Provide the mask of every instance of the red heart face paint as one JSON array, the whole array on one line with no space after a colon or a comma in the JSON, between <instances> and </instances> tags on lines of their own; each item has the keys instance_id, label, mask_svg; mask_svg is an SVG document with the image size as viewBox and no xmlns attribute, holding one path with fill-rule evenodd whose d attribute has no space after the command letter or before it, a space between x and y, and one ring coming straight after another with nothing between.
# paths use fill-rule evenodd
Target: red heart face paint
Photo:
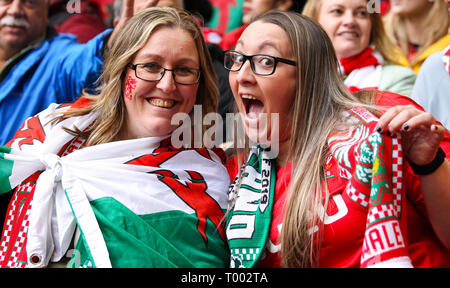
<instances>
[{"instance_id":1,"label":"red heart face paint","mask_svg":"<svg viewBox=\"0 0 450 288\"><path fill-rule=\"evenodd\" d=\"M136 87L136 78L135 80L132 76L128 76L125 86L125 91L124 95L126 99L131 100L132 100L133 95Z\"/></svg>"}]
</instances>

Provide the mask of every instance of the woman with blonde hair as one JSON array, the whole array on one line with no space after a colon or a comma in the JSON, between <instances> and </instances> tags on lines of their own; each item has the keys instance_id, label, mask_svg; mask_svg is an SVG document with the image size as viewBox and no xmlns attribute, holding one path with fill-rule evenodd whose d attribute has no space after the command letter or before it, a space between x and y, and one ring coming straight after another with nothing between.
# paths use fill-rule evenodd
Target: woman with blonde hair
<instances>
[{"instance_id":1,"label":"woman with blonde hair","mask_svg":"<svg viewBox=\"0 0 450 288\"><path fill-rule=\"evenodd\" d=\"M390 1L390 11L385 16L385 27L388 35L401 49L408 59L410 67L414 70L417 75L421 66L427 57L436 52L442 51L446 46L450 44L450 36L448 32L450 25L449 14L445 0L435 0L431 1L427 0L402 0L398 1Z\"/></svg>"},{"instance_id":2,"label":"woman with blonde hair","mask_svg":"<svg viewBox=\"0 0 450 288\"><path fill-rule=\"evenodd\" d=\"M378 120L379 107L364 104L346 88L340 80L334 48L325 31L314 21L297 13L273 11L256 18L243 33L236 45L236 50L225 52L224 66L230 70L230 84L248 137L258 145L250 150L242 169L236 164L241 157L236 156L229 167L230 175L237 175L230 190L232 202L228 216L226 231L233 267L402 267L450 267L450 243L448 206L450 202L450 165L439 146L448 149L448 134L444 143L445 129L434 121L431 115L408 106L391 108ZM267 117L272 122L279 115L279 137L272 137L275 127L262 123ZM267 145L280 147L277 158L269 157ZM261 125L270 128L258 129Z\"/></svg>"},{"instance_id":3,"label":"woman with blonde hair","mask_svg":"<svg viewBox=\"0 0 450 288\"><path fill-rule=\"evenodd\" d=\"M353 92L365 89L376 89L388 91L404 95L410 96L415 79L415 74L409 69L400 65L407 65L408 61L386 35L380 13L369 13L367 7L370 2L366 0L353 0L349 1L339 0L308 0L303 10L303 14L316 20L321 24L332 41L335 51L340 63L340 69L347 87Z\"/></svg>"},{"instance_id":4,"label":"woman with blonde hair","mask_svg":"<svg viewBox=\"0 0 450 288\"><path fill-rule=\"evenodd\" d=\"M170 8L151 8L139 12L120 29L107 54L98 92L94 95L85 94L75 104L55 105L27 120L7 147L1 147L1 192L14 191L1 239L0 267L44 267L56 262L64 262L64 255L72 256L68 267L223 267L228 263L229 255L226 249L223 230L220 223L227 205L227 188L230 182L219 149L177 147L171 143L171 136L181 123L171 121L175 115L181 115L188 122L195 105L200 105L203 113L216 111L218 92L213 66L200 30L195 21L187 12Z\"/></svg>"}]
</instances>

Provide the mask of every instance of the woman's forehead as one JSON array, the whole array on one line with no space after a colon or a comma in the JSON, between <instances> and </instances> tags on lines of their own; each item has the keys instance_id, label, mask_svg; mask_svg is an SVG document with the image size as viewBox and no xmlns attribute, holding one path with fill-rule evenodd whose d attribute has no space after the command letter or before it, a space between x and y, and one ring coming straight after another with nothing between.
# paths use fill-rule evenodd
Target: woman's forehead
<instances>
[{"instance_id":1,"label":"woman's forehead","mask_svg":"<svg viewBox=\"0 0 450 288\"><path fill-rule=\"evenodd\" d=\"M236 47L253 50L264 51L268 51L275 50L284 55L290 55L291 49L291 44L289 38L287 34L281 27L277 25L272 23L268 23L260 21L256 21L248 26L241 36L237 43Z\"/></svg>"},{"instance_id":2,"label":"woman's forehead","mask_svg":"<svg viewBox=\"0 0 450 288\"><path fill-rule=\"evenodd\" d=\"M187 30L177 27L162 27L157 29L152 33L144 46L137 52L136 56L145 58L152 57L158 57L163 58L176 55L185 58L198 58L198 54L196 42L192 36Z\"/></svg>"}]
</instances>

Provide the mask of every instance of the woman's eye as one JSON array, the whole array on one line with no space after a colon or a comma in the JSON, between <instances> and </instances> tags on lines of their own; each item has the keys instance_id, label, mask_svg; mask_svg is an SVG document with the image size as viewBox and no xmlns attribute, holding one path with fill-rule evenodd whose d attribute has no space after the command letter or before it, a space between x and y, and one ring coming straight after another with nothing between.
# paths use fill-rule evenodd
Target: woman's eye
<instances>
[{"instance_id":1,"label":"woman's eye","mask_svg":"<svg viewBox=\"0 0 450 288\"><path fill-rule=\"evenodd\" d=\"M177 69L176 67L176 71L178 74L182 74L186 75L189 74L193 74L193 70L187 67L178 67Z\"/></svg>"},{"instance_id":2,"label":"woman's eye","mask_svg":"<svg viewBox=\"0 0 450 288\"><path fill-rule=\"evenodd\" d=\"M244 61L244 57L241 55L235 55L233 59L234 61L234 63L242 63Z\"/></svg>"},{"instance_id":3,"label":"woman's eye","mask_svg":"<svg viewBox=\"0 0 450 288\"><path fill-rule=\"evenodd\" d=\"M358 11L356 14L357 16L365 18L366 16L367 18L368 13L367 11L361 10L362 11Z\"/></svg>"},{"instance_id":4,"label":"woman's eye","mask_svg":"<svg viewBox=\"0 0 450 288\"><path fill-rule=\"evenodd\" d=\"M273 66L274 64L274 62L272 58L264 57L260 59L259 63L263 65L264 66Z\"/></svg>"},{"instance_id":5,"label":"woman's eye","mask_svg":"<svg viewBox=\"0 0 450 288\"><path fill-rule=\"evenodd\" d=\"M339 15L340 15L342 14L342 10L338 9L334 9L330 11L330 14Z\"/></svg>"},{"instance_id":6,"label":"woman's eye","mask_svg":"<svg viewBox=\"0 0 450 288\"><path fill-rule=\"evenodd\" d=\"M143 64L143 68L147 71L152 72L159 72L161 70L161 66L155 63L148 63L144 65Z\"/></svg>"}]
</instances>

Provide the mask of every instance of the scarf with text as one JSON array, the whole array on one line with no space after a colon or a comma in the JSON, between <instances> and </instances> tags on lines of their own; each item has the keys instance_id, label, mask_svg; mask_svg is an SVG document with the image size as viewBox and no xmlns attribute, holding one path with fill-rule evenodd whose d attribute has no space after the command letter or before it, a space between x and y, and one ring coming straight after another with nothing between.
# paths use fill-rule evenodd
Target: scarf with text
<instances>
[{"instance_id":1,"label":"scarf with text","mask_svg":"<svg viewBox=\"0 0 450 288\"><path fill-rule=\"evenodd\" d=\"M373 47L368 47L358 54L347 58L343 58L339 60L340 71L344 78L344 83L352 93L365 89L378 89L381 79L382 63L383 65L383 58L381 54L375 51Z\"/></svg>"},{"instance_id":2,"label":"scarf with text","mask_svg":"<svg viewBox=\"0 0 450 288\"><path fill-rule=\"evenodd\" d=\"M360 262L362 267L412 267L411 261L408 255L405 221L400 221L405 215L405 209L401 209L405 206L403 180L403 158L401 140L398 136L389 137L374 130L379 119L364 108L356 107L349 111L349 123L359 123L363 124L339 133L334 133L328 137L329 150L338 163L341 177L349 180L346 190L349 197L367 211L367 218Z\"/></svg>"},{"instance_id":3,"label":"scarf with text","mask_svg":"<svg viewBox=\"0 0 450 288\"><path fill-rule=\"evenodd\" d=\"M229 192L230 203L234 203L232 209L228 214L226 234L231 255L230 268L256 267L262 256L268 239L271 224L276 180L275 164L275 160L269 158L267 151L259 147L253 147L246 163L241 169L241 179L237 176L230 187Z\"/></svg>"}]
</instances>

